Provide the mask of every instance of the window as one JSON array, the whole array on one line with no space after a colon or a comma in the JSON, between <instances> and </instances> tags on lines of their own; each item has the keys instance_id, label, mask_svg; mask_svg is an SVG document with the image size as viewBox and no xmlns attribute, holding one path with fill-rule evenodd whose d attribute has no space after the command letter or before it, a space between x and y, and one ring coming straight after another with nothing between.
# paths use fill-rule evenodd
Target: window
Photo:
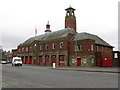
<instances>
[{"instance_id":1,"label":"window","mask_svg":"<svg viewBox=\"0 0 120 90\"><path fill-rule=\"evenodd\" d=\"M40 45L40 50L42 50L42 45Z\"/></svg>"},{"instance_id":2,"label":"window","mask_svg":"<svg viewBox=\"0 0 120 90\"><path fill-rule=\"evenodd\" d=\"M97 46L97 51L99 51L99 46Z\"/></svg>"},{"instance_id":3,"label":"window","mask_svg":"<svg viewBox=\"0 0 120 90\"><path fill-rule=\"evenodd\" d=\"M28 47L26 47L26 52L28 52Z\"/></svg>"},{"instance_id":4,"label":"window","mask_svg":"<svg viewBox=\"0 0 120 90\"><path fill-rule=\"evenodd\" d=\"M108 52L108 47L106 47L106 52Z\"/></svg>"},{"instance_id":5,"label":"window","mask_svg":"<svg viewBox=\"0 0 120 90\"><path fill-rule=\"evenodd\" d=\"M63 48L63 42L60 42L60 48Z\"/></svg>"},{"instance_id":6,"label":"window","mask_svg":"<svg viewBox=\"0 0 120 90\"><path fill-rule=\"evenodd\" d=\"M24 48L22 48L22 52L24 52Z\"/></svg>"},{"instance_id":7,"label":"window","mask_svg":"<svg viewBox=\"0 0 120 90\"><path fill-rule=\"evenodd\" d=\"M84 59L82 60L85 65L87 63L86 58L82 58Z\"/></svg>"},{"instance_id":8,"label":"window","mask_svg":"<svg viewBox=\"0 0 120 90\"><path fill-rule=\"evenodd\" d=\"M75 46L75 51L83 51L83 44L79 44Z\"/></svg>"},{"instance_id":9,"label":"window","mask_svg":"<svg viewBox=\"0 0 120 90\"><path fill-rule=\"evenodd\" d=\"M20 49L19 47L19 51L20 53Z\"/></svg>"},{"instance_id":10,"label":"window","mask_svg":"<svg viewBox=\"0 0 120 90\"><path fill-rule=\"evenodd\" d=\"M52 44L52 49L55 49L55 43Z\"/></svg>"},{"instance_id":11,"label":"window","mask_svg":"<svg viewBox=\"0 0 120 90\"><path fill-rule=\"evenodd\" d=\"M34 51L38 50L37 49L37 44L34 44Z\"/></svg>"},{"instance_id":12,"label":"window","mask_svg":"<svg viewBox=\"0 0 120 90\"><path fill-rule=\"evenodd\" d=\"M92 58L91 61L92 65L94 62L94 58Z\"/></svg>"},{"instance_id":13,"label":"window","mask_svg":"<svg viewBox=\"0 0 120 90\"><path fill-rule=\"evenodd\" d=\"M118 54L116 53L114 53L114 58L118 58Z\"/></svg>"},{"instance_id":14,"label":"window","mask_svg":"<svg viewBox=\"0 0 120 90\"><path fill-rule=\"evenodd\" d=\"M102 51L104 51L103 45L102 47Z\"/></svg>"},{"instance_id":15,"label":"window","mask_svg":"<svg viewBox=\"0 0 120 90\"><path fill-rule=\"evenodd\" d=\"M32 51L32 46L30 46L30 51Z\"/></svg>"},{"instance_id":16,"label":"window","mask_svg":"<svg viewBox=\"0 0 120 90\"><path fill-rule=\"evenodd\" d=\"M46 50L48 50L48 43L46 46Z\"/></svg>"},{"instance_id":17,"label":"window","mask_svg":"<svg viewBox=\"0 0 120 90\"><path fill-rule=\"evenodd\" d=\"M94 50L94 46L92 44L91 46L91 51L93 51Z\"/></svg>"}]
</instances>

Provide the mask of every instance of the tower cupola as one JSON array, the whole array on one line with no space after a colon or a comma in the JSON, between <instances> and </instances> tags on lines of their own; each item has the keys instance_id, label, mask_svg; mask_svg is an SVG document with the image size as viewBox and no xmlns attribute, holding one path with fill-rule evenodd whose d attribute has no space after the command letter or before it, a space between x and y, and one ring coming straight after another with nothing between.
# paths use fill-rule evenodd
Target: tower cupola
<instances>
[{"instance_id":1,"label":"tower cupola","mask_svg":"<svg viewBox=\"0 0 120 90\"><path fill-rule=\"evenodd\" d=\"M48 23L47 22L45 33L50 33L51 32L50 27L49 20Z\"/></svg>"}]
</instances>

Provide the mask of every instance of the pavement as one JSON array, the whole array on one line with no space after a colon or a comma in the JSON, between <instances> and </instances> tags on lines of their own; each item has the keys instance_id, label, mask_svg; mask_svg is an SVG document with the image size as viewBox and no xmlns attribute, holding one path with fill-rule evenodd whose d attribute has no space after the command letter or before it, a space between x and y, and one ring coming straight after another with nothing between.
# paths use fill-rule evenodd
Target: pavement
<instances>
[{"instance_id":1,"label":"pavement","mask_svg":"<svg viewBox=\"0 0 120 90\"><path fill-rule=\"evenodd\" d=\"M78 71L91 72L97 72L110 73L120 73L120 68L116 67L56 67L53 69L58 70L71 71Z\"/></svg>"},{"instance_id":2,"label":"pavement","mask_svg":"<svg viewBox=\"0 0 120 90\"><path fill-rule=\"evenodd\" d=\"M34 65L25 64L23 65L32 66L37 66L35 67L40 68L38 67L43 68L55 70L59 70L70 71L77 71L90 72L97 72L110 73L120 73L120 66L119 68L117 67L78 67L64 66L56 66L54 69L52 66L48 66Z\"/></svg>"}]
</instances>

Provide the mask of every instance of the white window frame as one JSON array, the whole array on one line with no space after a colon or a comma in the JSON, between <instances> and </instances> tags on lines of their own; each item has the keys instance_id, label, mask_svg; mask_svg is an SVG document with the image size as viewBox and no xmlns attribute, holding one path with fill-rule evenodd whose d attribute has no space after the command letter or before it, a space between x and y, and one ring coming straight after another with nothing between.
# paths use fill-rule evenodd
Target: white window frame
<instances>
[{"instance_id":1,"label":"white window frame","mask_svg":"<svg viewBox=\"0 0 120 90\"><path fill-rule=\"evenodd\" d=\"M91 61L92 65L95 61L94 58L92 58Z\"/></svg>"},{"instance_id":2,"label":"white window frame","mask_svg":"<svg viewBox=\"0 0 120 90\"><path fill-rule=\"evenodd\" d=\"M55 49L55 43L52 43L52 49Z\"/></svg>"},{"instance_id":3,"label":"white window frame","mask_svg":"<svg viewBox=\"0 0 120 90\"><path fill-rule=\"evenodd\" d=\"M24 48L22 48L22 52L24 52Z\"/></svg>"},{"instance_id":4,"label":"white window frame","mask_svg":"<svg viewBox=\"0 0 120 90\"><path fill-rule=\"evenodd\" d=\"M118 53L114 53L114 58L118 58Z\"/></svg>"},{"instance_id":5,"label":"white window frame","mask_svg":"<svg viewBox=\"0 0 120 90\"><path fill-rule=\"evenodd\" d=\"M83 51L83 44L78 44L76 45L75 46L75 51Z\"/></svg>"},{"instance_id":6,"label":"white window frame","mask_svg":"<svg viewBox=\"0 0 120 90\"><path fill-rule=\"evenodd\" d=\"M26 52L28 52L28 47L26 47Z\"/></svg>"},{"instance_id":7,"label":"white window frame","mask_svg":"<svg viewBox=\"0 0 120 90\"><path fill-rule=\"evenodd\" d=\"M95 45L91 44L91 51L94 51L94 46Z\"/></svg>"},{"instance_id":8,"label":"white window frame","mask_svg":"<svg viewBox=\"0 0 120 90\"><path fill-rule=\"evenodd\" d=\"M63 42L60 42L60 48L63 48L64 47Z\"/></svg>"},{"instance_id":9,"label":"white window frame","mask_svg":"<svg viewBox=\"0 0 120 90\"><path fill-rule=\"evenodd\" d=\"M83 58L82 61L85 65L87 63L87 59L85 58Z\"/></svg>"}]
</instances>

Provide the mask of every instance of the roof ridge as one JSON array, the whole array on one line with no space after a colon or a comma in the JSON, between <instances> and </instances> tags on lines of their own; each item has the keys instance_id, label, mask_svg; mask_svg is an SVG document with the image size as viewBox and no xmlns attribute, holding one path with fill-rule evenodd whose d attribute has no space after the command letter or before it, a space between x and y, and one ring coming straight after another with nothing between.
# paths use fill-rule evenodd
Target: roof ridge
<instances>
[{"instance_id":1,"label":"roof ridge","mask_svg":"<svg viewBox=\"0 0 120 90\"><path fill-rule=\"evenodd\" d=\"M40 41L44 41L57 39L65 37L67 37L67 35L71 33L72 34L76 34L76 33L73 29L69 28L65 28L65 29L58 30L53 32L39 35L31 37L22 43L22 45L25 45L31 43L36 40Z\"/></svg>"}]
</instances>

